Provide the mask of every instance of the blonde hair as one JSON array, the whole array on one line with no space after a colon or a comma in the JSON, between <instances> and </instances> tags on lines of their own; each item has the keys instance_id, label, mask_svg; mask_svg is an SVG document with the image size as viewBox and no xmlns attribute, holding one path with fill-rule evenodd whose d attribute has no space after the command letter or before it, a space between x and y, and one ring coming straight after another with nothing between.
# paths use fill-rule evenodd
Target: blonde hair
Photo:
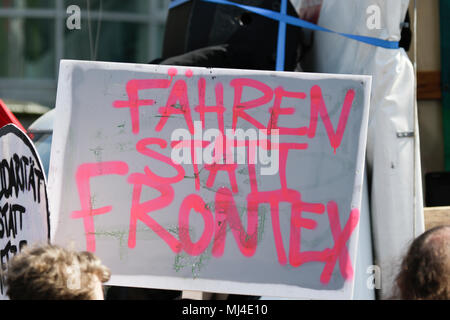
<instances>
[{"instance_id":1,"label":"blonde hair","mask_svg":"<svg viewBox=\"0 0 450 320\"><path fill-rule=\"evenodd\" d=\"M45 245L26 248L17 255L11 259L6 271L6 278L7 294L11 300L86 300L94 298L93 294L96 275L102 283L109 280L111 274L109 269L93 254L89 252L79 252L73 251L54 245Z\"/></svg>"}]
</instances>

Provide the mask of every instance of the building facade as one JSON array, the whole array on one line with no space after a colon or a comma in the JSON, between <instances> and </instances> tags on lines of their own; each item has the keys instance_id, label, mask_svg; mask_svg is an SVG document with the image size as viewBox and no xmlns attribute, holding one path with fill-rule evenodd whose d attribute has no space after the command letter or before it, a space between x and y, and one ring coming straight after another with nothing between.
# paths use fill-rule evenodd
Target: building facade
<instances>
[{"instance_id":1,"label":"building facade","mask_svg":"<svg viewBox=\"0 0 450 320\"><path fill-rule=\"evenodd\" d=\"M55 103L59 63L61 59L92 60L137 63L146 63L160 56L163 41L165 22L168 10L169 0L133 0L129 1L117 0L0 0L0 99L33 102L53 109Z\"/></svg>"}]
</instances>

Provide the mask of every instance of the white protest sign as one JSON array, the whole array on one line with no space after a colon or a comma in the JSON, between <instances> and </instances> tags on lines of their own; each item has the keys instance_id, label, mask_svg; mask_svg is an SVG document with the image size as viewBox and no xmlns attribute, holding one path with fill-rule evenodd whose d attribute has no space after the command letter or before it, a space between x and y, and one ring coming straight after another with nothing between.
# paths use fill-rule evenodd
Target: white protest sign
<instances>
[{"instance_id":1,"label":"white protest sign","mask_svg":"<svg viewBox=\"0 0 450 320\"><path fill-rule=\"evenodd\" d=\"M352 294L363 176L371 78L366 76L274 72L72 61L63 61L60 68L56 114L49 177L52 241L62 245L75 244L77 249L94 251L112 271L111 284L128 286L308 298L351 298Z\"/></svg>"},{"instance_id":2,"label":"white protest sign","mask_svg":"<svg viewBox=\"0 0 450 320\"><path fill-rule=\"evenodd\" d=\"M1 252L0 256L1 266L6 267L8 261L26 245L35 244L47 244L49 237L49 216L45 176L40 159L31 141L27 135L14 125L10 124L0 128L0 188L0 246ZM6 298L6 290L2 277L0 283L0 298Z\"/></svg>"}]
</instances>

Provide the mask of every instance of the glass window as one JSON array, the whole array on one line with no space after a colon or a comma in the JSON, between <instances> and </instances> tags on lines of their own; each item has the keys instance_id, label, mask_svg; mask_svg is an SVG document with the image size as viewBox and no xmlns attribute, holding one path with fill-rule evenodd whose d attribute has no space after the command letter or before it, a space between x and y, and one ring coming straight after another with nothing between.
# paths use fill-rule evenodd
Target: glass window
<instances>
[{"instance_id":1,"label":"glass window","mask_svg":"<svg viewBox=\"0 0 450 320\"><path fill-rule=\"evenodd\" d=\"M19 9L38 8L54 8L55 4L55 1L60 1L58 0L2 0L0 1L2 9L3 8L15 8Z\"/></svg>"},{"instance_id":2,"label":"glass window","mask_svg":"<svg viewBox=\"0 0 450 320\"><path fill-rule=\"evenodd\" d=\"M111 12L130 13L140 13L147 14L149 11L149 2L155 0L132 0L130 1L118 0L66 0L65 1L66 8L71 5L75 5L79 6L82 12L86 10L87 12L88 4L91 11L98 11L101 3L103 11Z\"/></svg>"},{"instance_id":3,"label":"glass window","mask_svg":"<svg viewBox=\"0 0 450 320\"><path fill-rule=\"evenodd\" d=\"M89 25L88 20L82 20L81 26L81 30L71 30L65 29L64 56L67 59L92 60L117 62L146 63L149 61L148 45L149 38L147 25L140 23L119 22L101 21L99 25L98 20L93 19Z\"/></svg>"},{"instance_id":4,"label":"glass window","mask_svg":"<svg viewBox=\"0 0 450 320\"><path fill-rule=\"evenodd\" d=\"M0 77L19 78L54 78L55 74L55 42L54 31L55 25L54 20L50 19L18 18L0 18Z\"/></svg>"},{"instance_id":5,"label":"glass window","mask_svg":"<svg viewBox=\"0 0 450 320\"><path fill-rule=\"evenodd\" d=\"M56 93L59 59L89 60L136 63L147 63L161 56L164 32L169 0L24 0L0 0L0 97L4 99L20 100L24 99L54 106L54 97ZM70 16L66 11L70 5L78 5L81 11L81 29L69 30L66 26L66 19Z\"/></svg>"},{"instance_id":6,"label":"glass window","mask_svg":"<svg viewBox=\"0 0 450 320\"><path fill-rule=\"evenodd\" d=\"M163 10L168 10L169 5L169 1L165 0L157 0L158 8L158 9Z\"/></svg>"}]
</instances>

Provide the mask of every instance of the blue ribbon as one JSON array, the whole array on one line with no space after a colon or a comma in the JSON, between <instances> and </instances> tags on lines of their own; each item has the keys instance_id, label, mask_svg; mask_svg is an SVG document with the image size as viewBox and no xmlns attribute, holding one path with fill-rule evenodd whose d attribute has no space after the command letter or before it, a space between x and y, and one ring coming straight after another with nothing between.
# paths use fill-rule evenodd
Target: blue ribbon
<instances>
[{"instance_id":1,"label":"blue ribbon","mask_svg":"<svg viewBox=\"0 0 450 320\"><path fill-rule=\"evenodd\" d=\"M236 3L225 0L201 0L203 1L217 4L234 6L265 17L278 21L280 23L279 27L277 51L277 57L276 70L280 71L284 71L284 53L285 43L286 25L295 26L316 31L321 31L335 34L371 45L381 47L387 49L399 49L399 41L392 41L371 37L338 32L328 29L298 18L290 16L286 14L287 8L287 0L282 0L281 7L281 12L278 12L266 9ZM169 7L171 9L191 0L173 0Z\"/></svg>"},{"instance_id":2,"label":"blue ribbon","mask_svg":"<svg viewBox=\"0 0 450 320\"><path fill-rule=\"evenodd\" d=\"M279 28L277 44L277 51L276 70L279 71L284 71L285 59L285 51L286 29L286 23L280 20L279 24ZM287 12L287 0L281 0L281 8L280 13L285 16L286 16Z\"/></svg>"}]
</instances>

